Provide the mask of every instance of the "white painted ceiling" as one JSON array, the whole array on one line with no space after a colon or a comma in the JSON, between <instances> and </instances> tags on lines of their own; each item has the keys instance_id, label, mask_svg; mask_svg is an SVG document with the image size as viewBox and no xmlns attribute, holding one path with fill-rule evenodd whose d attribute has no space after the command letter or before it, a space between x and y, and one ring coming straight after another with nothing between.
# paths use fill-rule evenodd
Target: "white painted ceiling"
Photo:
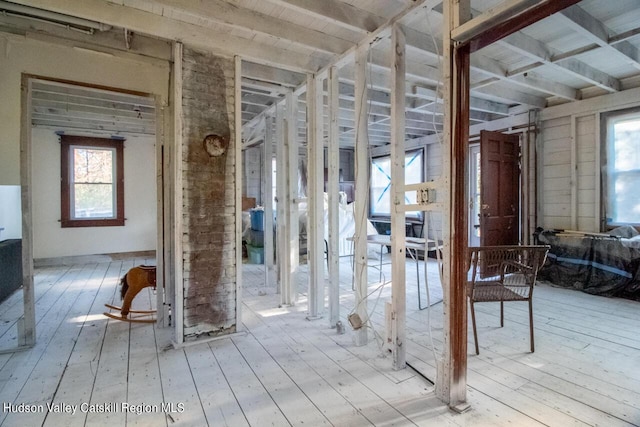
<instances>
[{"instance_id":1,"label":"white painted ceiling","mask_svg":"<svg viewBox=\"0 0 640 427\"><path fill-rule=\"evenodd\" d=\"M401 20L407 39L406 118L408 140L427 135L442 127L441 103L434 102L440 83L439 58L441 47L442 4L437 0L85 0L75 2L61 0L15 0L8 6L23 5L102 23L102 28L79 27L93 34L81 35L84 43L110 44L112 48L138 53L145 36L166 41L179 40L194 47L225 55L240 55L243 59L243 83L242 104L245 139L256 142L261 139L260 118L268 107L282 98L286 90L303 87L307 73L316 73L341 58L357 44L398 15L406 15ZM495 120L516 113L619 91L640 86L640 2L636 0L584 0L578 4L528 27L472 55L471 119L473 123ZM374 146L389 143L389 39L382 39L370 51L370 141ZM353 145L353 64L348 59L340 69L341 141L344 146ZM16 32L26 31L53 32L58 38L65 28L50 28L44 23L17 17L25 14L8 10L7 2L0 2L0 30ZM472 12L476 15L505 2L499 0L471 0ZM304 93L302 88L299 108L299 136L304 143ZM159 47L155 55L160 57L167 52ZM123 34L135 35L127 41Z\"/></svg>"}]
</instances>

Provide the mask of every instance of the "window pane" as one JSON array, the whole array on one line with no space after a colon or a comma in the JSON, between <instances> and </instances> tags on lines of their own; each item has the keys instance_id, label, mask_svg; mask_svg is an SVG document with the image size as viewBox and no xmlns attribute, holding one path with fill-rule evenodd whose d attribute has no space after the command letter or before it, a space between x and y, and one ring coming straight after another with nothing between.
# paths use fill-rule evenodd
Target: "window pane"
<instances>
[{"instance_id":1,"label":"window pane","mask_svg":"<svg viewBox=\"0 0 640 427\"><path fill-rule=\"evenodd\" d=\"M609 193L609 207L607 220L609 224L636 224L640 223L640 192L636 191L640 181L640 171L630 172L617 174L612 177L613 185Z\"/></svg>"},{"instance_id":2,"label":"window pane","mask_svg":"<svg viewBox=\"0 0 640 427\"><path fill-rule=\"evenodd\" d=\"M74 184L74 198L73 202L74 212L74 218L115 218L114 208L113 185L109 184Z\"/></svg>"},{"instance_id":3,"label":"window pane","mask_svg":"<svg viewBox=\"0 0 640 427\"><path fill-rule=\"evenodd\" d=\"M422 159L422 151L407 155L405 158L405 184L414 184L422 182L422 168L423 164ZM416 191L412 191L405 193L405 204L416 204ZM411 216L416 215L413 213L407 213L407 216Z\"/></svg>"},{"instance_id":4,"label":"window pane","mask_svg":"<svg viewBox=\"0 0 640 427\"><path fill-rule=\"evenodd\" d=\"M371 174L371 197L372 215L390 215L390 199L389 195L391 178L390 175L390 158L388 157L373 159Z\"/></svg>"},{"instance_id":5,"label":"window pane","mask_svg":"<svg viewBox=\"0 0 640 427\"><path fill-rule=\"evenodd\" d=\"M636 190L640 184L640 118L636 115L629 115L612 119L610 129L612 133L608 142L607 153L607 207L606 216L608 225L635 224L640 223L640 193Z\"/></svg>"},{"instance_id":6,"label":"window pane","mask_svg":"<svg viewBox=\"0 0 640 427\"><path fill-rule=\"evenodd\" d=\"M61 208L61 227L88 227L125 226L124 209L124 165L119 163L124 161L123 140L69 135L61 135Z\"/></svg>"},{"instance_id":7,"label":"window pane","mask_svg":"<svg viewBox=\"0 0 640 427\"><path fill-rule=\"evenodd\" d=\"M391 161L389 156L372 159L371 173L371 214L375 216L390 216L391 212L391 201L390 194L391 176L390 178ZM405 155L405 184L413 184L423 182L423 151L416 151ZM405 204L416 204L416 192L409 192L405 194ZM406 217L418 217L420 213L414 212L407 212Z\"/></svg>"},{"instance_id":8,"label":"window pane","mask_svg":"<svg viewBox=\"0 0 640 427\"><path fill-rule=\"evenodd\" d=\"M74 156L73 160L74 182L97 183L113 183L113 161L114 151L110 149L78 148L73 149Z\"/></svg>"},{"instance_id":9,"label":"window pane","mask_svg":"<svg viewBox=\"0 0 640 427\"><path fill-rule=\"evenodd\" d=\"M614 167L615 171L627 171L640 169L640 120L626 120L614 124L615 146L615 165Z\"/></svg>"}]
</instances>

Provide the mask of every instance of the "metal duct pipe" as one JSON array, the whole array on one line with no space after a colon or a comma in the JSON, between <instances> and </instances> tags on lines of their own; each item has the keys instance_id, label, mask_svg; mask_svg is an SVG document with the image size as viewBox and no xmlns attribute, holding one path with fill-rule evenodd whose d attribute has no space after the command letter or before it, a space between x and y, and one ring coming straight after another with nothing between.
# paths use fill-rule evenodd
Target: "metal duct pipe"
<instances>
[{"instance_id":1,"label":"metal duct pipe","mask_svg":"<svg viewBox=\"0 0 640 427\"><path fill-rule=\"evenodd\" d=\"M88 28L100 31L105 31L110 30L112 26L98 22L50 11L22 5L0 0L0 10L3 10L28 17L33 17L56 22Z\"/></svg>"}]
</instances>

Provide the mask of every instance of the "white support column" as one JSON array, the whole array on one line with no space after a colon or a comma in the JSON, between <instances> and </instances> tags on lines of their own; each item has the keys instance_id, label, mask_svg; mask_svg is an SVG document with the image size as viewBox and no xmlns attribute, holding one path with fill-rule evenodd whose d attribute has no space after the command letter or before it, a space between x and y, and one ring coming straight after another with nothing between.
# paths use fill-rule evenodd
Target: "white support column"
<instances>
[{"instance_id":1,"label":"white support column","mask_svg":"<svg viewBox=\"0 0 640 427\"><path fill-rule=\"evenodd\" d=\"M286 200L285 205L289 212L288 223L288 239L289 245L288 252L290 261L289 266L289 273L290 277L289 285L286 296L283 289L283 304L290 305L294 305L297 299L299 255L299 216L298 205L299 201L298 186L298 175L299 151L297 136L297 114L298 110L297 106L298 96L292 92L288 92L286 96L285 138L287 147L287 158L288 166Z\"/></svg>"},{"instance_id":2,"label":"white support column","mask_svg":"<svg viewBox=\"0 0 640 427\"><path fill-rule=\"evenodd\" d=\"M328 180L327 187L329 202L328 245L329 251L328 255L329 267L329 324L333 329L340 319L339 314L339 298L340 294L339 273L339 206L338 193L339 171L339 124L338 120L339 106L339 89L338 72L336 67L330 67L328 81L329 101L329 120L328 159Z\"/></svg>"},{"instance_id":3,"label":"white support column","mask_svg":"<svg viewBox=\"0 0 640 427\"><path fill-rule=\"evenodd\" d=\"M157 309L156 316L157 325L161 327L169 327L169 306L167 303L167 278L164 273L165 271L164 254L165 250L164 207L164 197L163 166L163 153L167 145L164 131L165 127L164 119L165 115L165 105L163 105L161 96L157 95L153 98L155 98L156 139L155 143L156 151L156 202L157 209L156 218L156 239L157 243L156 258L156 287L157 291L156 296L156 305Z\"/></svg>"},{"instance_id":4,"label":"white support column","mask_svg":"<svg viewBox=\"0 0 640 427\"><path fill-rule=\"evenodd\" d=\"M173 216L174 220L173 239L175 247L174 253L175 275L175 305L173 315L175 319L175 342L179 344L183 343L184 339L183 319L184 297L183 266L183 247L182 243L183 223L183 182L182 171L183 155L182 121L183 117L182 104L182 66L183 44L176 42L173 49L174 69L173 101L174 105L174 145L173 149L174 159L173 165L174 195L174 211Z\"/></svg>"},{"instance_id":5,"label":"white support column","mask_svg":"<svg viewBox=\"0 0 640 427\"><path fill-rule=\"evenodd\" d=\"M277 259L279 283L278 289L281 294L281 304L289 304L284 298L288 298L290 286L290 268L288 222L289 224L289 211L287 201L288 188L287 184L288 180L288 147L287 140L285 136L285 107L280 103L276 108L276 178L277 200L276 235L278 251L277 252Z\"/></svg>"},{"instance_id":6,"label":"white support column","mask_svg":"<svg viewBox=\"0 0 640 427\"><path fill-rule=\"evenodd\" d=\"M601 144L605 143L601 138L601 113L597 112L595 115L595 130L594 134L596 137L594 142L595 162L596 167L595 168L594 181L595 195L601 194ZM594 210L594 219L593 230L596 232L603 232L602 225L602 221L601 202L600 197L595 197ZM543 199L537 198L537 194L534 195L536 201L535 206L537 206L537 201ZM537 174L534 176L534 180L537 179ZM538 218L542 218L539 215ZM541 187L539 186L535 188Z\"/></svg>"},{"instance_id":7,"label":"white support column","mask_svg":"<svg viewBox=\"0 0 640 427\"><path fill-rule=\"evenodd\" d=\"M406 349L405 345L406 335L405 329L406 323L406 285L405 281L406 253L404 200L405 196L404 184L405 180L405 68L405 36L399 25L395 24L392 28L391 71L391 191L392 198L391 217L392 284L392 309L391 318L392 355L394 369L402 369L406 367Z\"/></svg>"},{"instance_id":8,"label":"white support column","mask_svg":"<svg viewBox=\"0 0 640 427\"><path fill-rule=\"evenodd\" d=\"M578 117L575 115L571 115L571 139L570 162L570 222L572 230L578 230L578 162L577 158L578 146L578 140L577 127Z\"/></svg>"},{"instance_id":9,"label":"white support column","mask_svg":"<svg viewBox=\"0 0 640 427\"><path fill-rule=\"evenodd\" d=\"M265 274L264 285L267 290L273 285L274 274L273 221L273 160L273 118L268 115L265 119L265 137L263 145L263 172L264 194L263 207L264 205L264 258Z\"/></svg>"},{"instance_id":10,"label":"white support column","mask_svg":"<svg viewBox=\"0 0 640 427\"><path fill-rule=\"evenodd\" d=\"M31 347L36 344L36 323L33 255L33 230L32 207L33 191L31 173L32 169L31 112L31 81L28 77L23 75L21 89L21 128L20 139L21 151L20 155L21 187L22 227L22 272L23 294L23 317L18 320L18 348Z\"/></svg>"},{"instance_id":11,"label":"white support column","mask_svg":"<svg viewBox=\"0 0 640 427\"><path fill-rule=\"evenodd\" d=\"M356 131L355 154L355 180L356 196L354 202L355 227L354 246L354 257L355 275L354 279L356 296L356 311L363 323L368 320L367 302L366 298L368 289L367 252L367 230L366 225L369 188L368 177L368 149L369 143L368 139L367 86L366 74L368 45L358 47L356 52L355 69L355 109ZM355 331L354 337L356 345L366 345L368 341L367 328L363 327Z\"/></svg>"},{"instance_id":12,"label":"white support column","mask_svg":"<svg viewBox=\"0 0 640 427\"><path fill-rule=\"evenodd\" d=\"M242 110L241 102L242 94L242 62L241 57L236 55L234 58L234 129L235 186L235 215L236 225L235 230L236 270L236 297L235 301L236 321L236 331L243 331L242 314L242 233L243 229L242 220L242 185L243 181L242 174Z\"/></svg>"},{"instance_id":13,"label":"white support column","mask_svg":"<svg viewBox=\"0 0 640 427\"><path fill-rule=\"evenodd\" d=\"M308 210L307 232L308 238L307 248L309 269L308 310L308 320L315 320L321 318L324 310L324 221L323 209L324 205L323 187L323 154L322 131L323 97L322 80L308 73L306 98L307 112L307 148L308 170L307 174L308 180L307 190Z\"/></svg>"}]
</instances>

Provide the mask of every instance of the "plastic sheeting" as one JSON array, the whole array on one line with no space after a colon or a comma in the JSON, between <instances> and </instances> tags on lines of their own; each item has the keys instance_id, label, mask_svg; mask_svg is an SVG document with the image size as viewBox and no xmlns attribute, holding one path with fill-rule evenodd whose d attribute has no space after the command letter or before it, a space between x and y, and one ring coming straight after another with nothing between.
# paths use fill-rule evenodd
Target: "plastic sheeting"
<instances>
[{"instance_id":1,"label":"plastic sheeting","mask_svg":"<svg viewBox=\"0 0 640 427\"><path fill-rule=\"evenodd\" d=\"M540 270L538 277L543 280L547 280L559 286L577 289L594 295L613 296L640 300L640 236L629 238L617 237L615 229L610 237L575 234L565 234L552 230L545 230L536 234L540 244L547 244L551 246L545 266Z\"/></svg>"}]
</instances>

